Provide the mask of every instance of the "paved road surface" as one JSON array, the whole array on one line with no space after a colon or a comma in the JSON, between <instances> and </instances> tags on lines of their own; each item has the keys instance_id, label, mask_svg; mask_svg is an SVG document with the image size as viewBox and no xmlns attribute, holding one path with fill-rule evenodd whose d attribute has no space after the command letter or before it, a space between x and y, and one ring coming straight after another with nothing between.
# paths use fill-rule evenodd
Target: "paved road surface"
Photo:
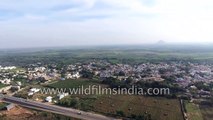
<instances>
[{"instance_id":1,"label":"paved road surface","mask_svg":"<svg viewBox=\"0 0 213 120\"><path fill-rule=\"evenodd\" d=\"M3 96L3 97L1 96L3 101L11 103L14 103L19 105L25 107L33 109L41 110L45 111L59 114L72 117L75 118L86 120L117 120L114 118L108 117L101 115L88 112L86 112L74 109L62 107L57 106L53 105L49 105L42 103L28 100L20 98L7 96Z\"/></svg>"}]
</instances>

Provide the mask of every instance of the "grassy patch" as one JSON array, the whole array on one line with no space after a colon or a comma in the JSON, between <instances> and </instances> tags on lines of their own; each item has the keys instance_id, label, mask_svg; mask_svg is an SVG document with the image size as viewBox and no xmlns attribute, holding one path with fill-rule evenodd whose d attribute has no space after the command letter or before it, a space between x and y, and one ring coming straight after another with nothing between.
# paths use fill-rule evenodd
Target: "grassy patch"
<instances>
[{"instance_id":1,"label":"grassy patch","mask_svg":"<svg viewBox=\"0 0 213 120\"><path fill-rule=\"evenodd\" d=\"M0 83L0 89L7 86L7 85Z\"/></svg>"},{"instance_id":2,"label":"grassy patch","mask_svg":"<svg viewBox=\"0 0 213 120\"><path fill-rule=\"evenodd\" d=\"M186 104L187 115L189 120L203 120L203 119L200 108L199 107L199 106L193 103L186 102L185 106Z\"/></svg>"},{"instance_id":3,"label":"grassy patch","mask_svg":"<svg viewBox=\"0 0 213 120\"><path fill-rule=\"evenodd\" d=\"M6 103L0 102L0 110L2 110L9 104Z\"/></svg>"},{"instance_id":4,"label":"grassy patch","mask_svg":"<svg viewBox=\"0 0 213 120\"><path fill-rule=\"evenodd\" d=\"M27 86L28 84L26 79L18 78L16 80L15 78L13 82L21 82L22 86Z\"/></svg>"},{"instance_id":5,"label":"grassy patch","mask_svg":"<svg viewBox=\"0 0 213 120\"><path fill-rule=\"evenodd\" d=\"M94 80L79 79L75 80L69 80L59 81L52 84L47 85L47 87L56 88L78 88L80 86L81 87L82 86L86 87L90 85L97 85L98 83L98 81Z\"/></svg>"}]
</instances>

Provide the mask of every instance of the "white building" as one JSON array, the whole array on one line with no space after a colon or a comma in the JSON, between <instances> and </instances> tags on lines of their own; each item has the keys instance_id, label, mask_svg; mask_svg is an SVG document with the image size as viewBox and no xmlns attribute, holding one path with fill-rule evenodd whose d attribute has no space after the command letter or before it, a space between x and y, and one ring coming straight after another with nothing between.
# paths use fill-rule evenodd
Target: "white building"
<instances>
[{"instance_id":1,"label":"white building","mask_svg":"<svg viewBox=\"0 0 213 120\"><path fill-rule=\"evenodd\" d=\"M4 67L0 66L0 70L9 70L16 69L16 67L14 66L8 66Z\"/></svg>"},{"instance_id":2,"label":"white building","mask_svg":"<svg viewBox=\"0 0 213 120\"><path fill-rule=\"evenodd\" d=\"M36 93L40 91L41 90L36 88L32 88L31 87L30 92Z\"/></svg>"},{"instance_id":3,"label":"white building","mask_svg":"<svg viewBox=\"0 0 213 120\"><path fill-rule=\"evenodd\" d=\"M35 88L31 88L29 92L28 91L28 96L31 96L40 91L40 89Z\"/></svg>"},{"instance_id":4,"label":"white building","mask_svg":"<svg viewBox=\"0 0 213 120\"><path fill-rule=\"evenodd\" d=\"M59 100L63 99L64 97L68 96L68 93L62 93L64 94L60 94L56 95L59 97Z\"/></svg>"},{"instance_id":5,"label":"white building","mask_svg":"<svg viewBox=\"0 0 213 120\"><path fill-rule=\"evenodd\" d=\"M21 86L23 84L19 81L18 80L17 85Z\"/></svg>"},{"instance_id":6,"label":"white building","mask_svg":"<svg viewBox=\"0 0 213 120\"><path fill-rule=\"evenodd\" d=\"M1 83L4 84L9 85L11 82L11 80L6 78L7 79L0 80Z\"/></svg>"},{"instance_id":7,"label":"white building","mask_svg":"<svg viewBox=\"0 0 213 120\"><path fill-rule=\"evenodd\" d=\"M28 96L31 96L35 93L32 92L28 92Z\"/></svg>"},{"instance_id":8,"label":"white building","mask_svg":"<svg viewBox=\"0 0 213 120\"><path fill-rule=\"evenodd\" d=\"M76 79L80 78L80 76L79 72L78 72L71 74L67 74L66 79Z\"/></svg>"},{"instance_id":9,"label":"white building","mask_svg":"<svg viewBox=\"0 0 213 120\"><path fill-rule=\"evenodd\" d=\"M45 101L48 102L52 102L52 98L53 97L49 96L47 97L46 97Z\"/></svg>"},{"instance_id":10,"label":"white building","mask_svg":"<svg viewBox=\"0 0 213 120\"><path fill-rule=\"evenodd\" d=\"M44 72L46 69L45 67L36 67L35 70L36 71Z\"/></svg>"}]
</instances>

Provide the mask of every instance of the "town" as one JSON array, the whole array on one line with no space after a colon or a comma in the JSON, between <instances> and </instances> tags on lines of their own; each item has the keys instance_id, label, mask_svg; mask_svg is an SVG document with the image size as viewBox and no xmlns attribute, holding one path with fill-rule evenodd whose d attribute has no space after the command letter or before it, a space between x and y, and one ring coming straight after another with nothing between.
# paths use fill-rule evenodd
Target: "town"
<instances>
[{"instance_id":1,"label":"town","mask_svg":"<svg viewBox=\"0 0 213 120\"><path fill-rule=\"evenodd\" d=\"M211 97L212 88L213 82L213 69L212 65L208 64L204 64L192 63L189 62L185 63L181 62L159 63L145 63L136 65L120 64L112 64L103 60L94 61L86 63L78 63L64 66L58 70L57 65L53 64L49 65L41 65L40 63L32 64L23 67L13 66L0 66L0 80L2 88L1 92L7 93L7 89L8 90L13 93L18 91L24 88L24 84L29 83L34 83L38 84L51 82L52 80L56 80L60 81L72 79L77 80L81 78L85 78L90 79L96 78L101 81L106 80L109 78L114 78L118 80L123 82L127 81L132 84L142 81L143 82L157 82L161 83L162 82L166 83L171 86L177 86L183 89L185 93L177 95L185 96L193 102L197 100L208 101ZM39 89L35 88L31 88L28 92L28 96L31 96L35 93L39 92ZM48 96L44 101L52 102L52 97ZM64 94L59 96L59 100L68 95Z\"/></svg>"}]
</instances>

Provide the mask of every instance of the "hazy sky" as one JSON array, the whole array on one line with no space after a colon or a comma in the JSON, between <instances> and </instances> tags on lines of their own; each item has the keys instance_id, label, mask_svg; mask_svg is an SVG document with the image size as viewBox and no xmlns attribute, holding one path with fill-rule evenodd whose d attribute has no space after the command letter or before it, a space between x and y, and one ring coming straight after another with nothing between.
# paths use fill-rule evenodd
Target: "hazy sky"
<instances>
[{"instance_id":1,"label":"hazy sky","mask_svg":"<svg viewBox=\"0 0 213 120\"><path fill-rule=\"evenodd\" d=\"M29 47L54 46L90 45L101 45L124 44L133 44L154 43L160 40L163 40L167 42L204 42L213 43L213 0L0 0L0 48Z\"/></svg>"}]
</instances>

